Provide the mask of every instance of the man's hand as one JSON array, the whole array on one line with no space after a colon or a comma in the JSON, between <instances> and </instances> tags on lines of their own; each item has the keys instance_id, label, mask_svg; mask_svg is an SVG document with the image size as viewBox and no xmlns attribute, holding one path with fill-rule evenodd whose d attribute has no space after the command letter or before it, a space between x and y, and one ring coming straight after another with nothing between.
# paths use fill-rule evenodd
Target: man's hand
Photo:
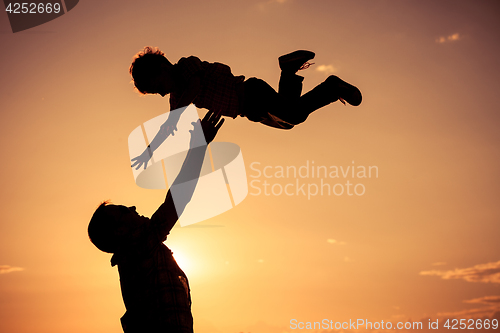
<instances>
[{"instance_id":1,"label":"man's hand","mask_svg":"<svg viewBox=\"0 0 500 333\"><path fill-rule=\"evenodd\" d=\"M173 132L177 131L177 125L167 125L165 122L160 128L159 134L160 132L162 136L166 138L170 135L174 136L176 134ZM168 120L167 121L168 123Z\"/></svg>"},{"instance_id":2,"label":"man's hand","mask_svg":"<svg viewBox=\"0 0 500 333\"><path fill-rule=\"evenodd\" d=\"M201 121L201 127L202 127L205 138L205 140L208 144L213 141L218 131L224 122L224 119L221 119L221 115L220 114L216 114L212 111L209 111L204 117Z\"/></svg>"}]
</instances>

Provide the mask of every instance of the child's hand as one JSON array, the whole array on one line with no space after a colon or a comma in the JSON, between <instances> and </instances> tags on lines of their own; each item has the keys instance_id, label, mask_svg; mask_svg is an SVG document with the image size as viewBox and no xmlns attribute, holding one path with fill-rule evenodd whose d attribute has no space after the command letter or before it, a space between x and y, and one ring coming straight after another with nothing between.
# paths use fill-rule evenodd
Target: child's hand
<instances>
[{"instance_id":1,"label":"child's hand","mask_svg":"<svg viewBox=\"0 0 500 333\"><path fill-rule=\"evenodd\" d=\"M204 117L201 122L201 125L207 144L213 141L218 131L224 122L224 119L221 119L221 115L220 114L216 114L212 111L209 111Z\"/></svg>"},{"instance_id":2,"label":"child's hand","mask_svg":"<svg viewBox=\"0 0 500 333\"><path fill-rule=\"evenodd\" d=\"M131 161L134 162L131 166L132 168L136 166L136 170L140 169L144 164L144 169L148 168L147 167L148 161L151 159L152 155L151 149L148 147L147 147L144 152L140 155L132 159Z\"/></svg>"}]
</instances>

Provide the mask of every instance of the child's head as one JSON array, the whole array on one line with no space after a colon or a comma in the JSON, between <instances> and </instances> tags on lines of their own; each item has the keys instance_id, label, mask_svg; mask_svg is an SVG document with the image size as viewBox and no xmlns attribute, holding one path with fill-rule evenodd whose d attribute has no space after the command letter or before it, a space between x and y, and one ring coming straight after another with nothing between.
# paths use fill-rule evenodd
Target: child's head
<instances>
[{"instance_id":1,"label":"child's head","mask_svg":"<svg viewBox=\"0 0 500 333\"><path fill-rule=\"evenodd\" d=\"M104 202L97 208L92 217L88 227L88 234L91 241L96 247L105 252L110 253L115 253L127 240L131 231L140 224L142 219L148 219L139 216L135 210L135 207L129 207L118 205L110 205L107 201Z\"/></svg>"},{"instance_id":2,"label":"child's head","mask_svg":"<svg viewBox=\"0 0 500 333\"><path fill-rule=\"evenodd\" d=\"M142 94L153 93L151 94L160 93L163 97L165 93L164 89L159 88L158 86L165 76L169 74L172 65L160 50L156 48L145 47L144 50L136 54L130 67L129 72L132 76L134 84L138 91Z\"/></svg>"}]
</instances>

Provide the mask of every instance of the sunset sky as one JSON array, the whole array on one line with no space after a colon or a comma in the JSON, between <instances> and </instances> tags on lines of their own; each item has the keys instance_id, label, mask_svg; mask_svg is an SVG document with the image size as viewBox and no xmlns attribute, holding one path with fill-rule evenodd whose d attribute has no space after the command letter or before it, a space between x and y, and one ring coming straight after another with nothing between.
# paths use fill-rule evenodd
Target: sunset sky
<instances>
[{"instance_id":1,"label":"sunset sky","mask_svg":"<svg viewBox=\"0 0 500 333\"><path fill-rule=\"evenodd\" d=\"M128 70L132 57L146 45L159 47L174 64L181 57L194 55L205 61L227 63L234 74L262 78L276 89L279 77L278 56L299 49L315 51L314 65L303 72L305 93L333 73L360 88L364 98L359 108L334 103L312 114L306 122L286 132L242 119L227 119L215 140L236 143L241 148L249 183L249 195L238 206L214 218L186 227L175 226L166 242L189 278L193 302L192 309L196 333L288 333L306 330L291 329L292 318L299 322L364 320L397 322L500 317L500 19L500 1L428 0L219 0L213 1L83 0L67 14L33 29L12 33L6 13L0 15L0 124L1 128L0 153L0 333L122 333L119 319L124 313L117 268L110 265L111 254L100 252L87 238L87 225L96 207L104 200L135 207L140 214L150 216L164 200L166 190L148 190L137 187L130 166L127 137L137 126L169 110L168 96L140 96L133 88ZM279 178L279 168L314 166L347 171L337 178L297 177ZM275 194L288 184L315 187L323 182L346 190L340 195ZM372 166L372 177L360 178L350 172ZM346 183L357 185L358 194L348 195ZM266 196L263 182L270 184Z\"/></svg>"}]
</instances>

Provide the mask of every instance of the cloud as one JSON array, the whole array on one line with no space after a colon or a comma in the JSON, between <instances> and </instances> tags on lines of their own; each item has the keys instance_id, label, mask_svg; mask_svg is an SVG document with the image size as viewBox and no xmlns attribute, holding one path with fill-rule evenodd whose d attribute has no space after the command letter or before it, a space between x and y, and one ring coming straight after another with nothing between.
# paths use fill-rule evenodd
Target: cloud
<instances>
[{"instance_id":1,"label":"cloud","mask_svg":"<svg viewBox=\"0 0 500 333\"><path fill-rule=\"evenodd\" d=\"M431 275L441 276L442 279L463 279L469 282L499 283L500 283L500 261L476 265L472 267L467 268L444 271L433 270L429 271L424 271L420 272L420 275Z\"/></svg>"},{"instance_id":2,"label":"cloud","mask_svg":"<svg viewBox=\"0 0 500 333\"><path fill-rule=\"evenodd\" d=\"M446 262L437 262L432 264L433 266L437 266L446 265Z\"/></svg>"},{"instance_id":3,"label":"cloud","mask_svg":"<svg viewBox=\"0 0 500 333\"><path fill-rule=\"evenodd\" d=\"M335 244L344 245L347 243L343 241L340 241L340 242L334 239L327 239L327 242L331 244Z\"/></svg>"},{"instance_id":4,"label":"cloud","mask_svg":"<svg viewBox=\"0 0 500 333\"><path fill-rule=\"evenodd\" d=\"M485 308L481 308L471 309L453 312L448 312L438 313L437 316L452 318L461 317L471 317L492 316L497 310L497 308L491 307L487 307Z\"/></svg>"},{"instance_id":5,"label":"cloud","mask_svg":"<svg viewBox=\"0 0 500 333\"><path fill-rule=\"evenodd\" d=\"M327 74L336 72L338 70L332 65L320 65L316 67L316 70L320 72L323 72Z\"/></svg>"},{"instance_id":6,"label":"cloud","mask_svg":"<svg viewBox=\"0 0 500 333\"><path fill-rule=\"evenodd\" d=\"M446 36L441 36L436 39L436 42L442 44L442 43L453 42L457 41L461 39L461 35L459 33L455 33L451 35L444 37Z\"/></svg>"},{"instance_id":7,"label":"cloud","mask_svg":"<svg viewBox=\"0 0 500 333\"><path fill-rule=\"evenodd\" d=\"M493 296L486 296L469 300L465 300L464 302L467 303L478 304L476 303L483 304L487 304L500 305L500 295L497 295Z\"/></svg>"},{"instance_id":8,"label":"cloud","mask_svg":"<svg viewBox=\"0 0 500 333\"><path fill-rule=\"evenodd\" d=\"M493 319L496 316L498 316L500 308L500 295L494 295L492 296L486 296L469 300L465 300L464 303L475 304L486 304L487 306L480 308L476 308L452 312L438 313L438 316L451 317L471 317L492 316Z\"/></svg>"},{"instance_id":9,"label":"cloud","mask_svg":"<svg viewBox=\"0 0 500 333\"><path fill-rule=\"evenodd\" d=\"M21 271L25 269L24 268L18 267L13 267L9 265L0 265L0 274L5 274L17 271Z\"/></svg>"},{"instance_id":10,"label":"cloud","mask_svg":"<svg viewBox=\"0 0 500 333\"><path fill-rule=\"evenodd\" d=\"M454 318L479 318L484 319L489 317L489 319L500 319L500 295L495 295L491 296L486 296L469 300L462 301L465 303L474 304L484 304L487 305L479 308L475 308L462 310L451 312L441 312L437 313L437 317ZM477 265L476 267L481 265Z\"/></svg>"},{"instance_id":11,"label":"cloud","mask_svg":"<svg viewBox=\"0 0 500 333\"><path fill-rule=\"evenodd\" d=\"M279 4L283 4L289 0L268 0L270 1L263 2L259 2L257 5L257 7L261 10L266 10L266 7L275 3Z\"/></svg>"}]
</instances>

